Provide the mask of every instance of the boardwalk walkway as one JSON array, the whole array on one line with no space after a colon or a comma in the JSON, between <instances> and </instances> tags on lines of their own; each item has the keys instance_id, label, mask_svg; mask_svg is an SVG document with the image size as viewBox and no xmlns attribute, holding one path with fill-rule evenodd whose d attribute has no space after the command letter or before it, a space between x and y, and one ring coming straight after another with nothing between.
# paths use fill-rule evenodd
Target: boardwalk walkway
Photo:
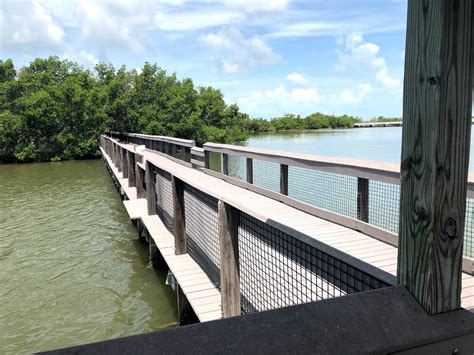
<instances>
[{"instance_id":1,"label":"boardwalk walkway","mask_svg":"<svg viewBox=\"0 0 474 355\"><path fill-rule=\"evenodd\" d=\"M144 154L145 159L188 184L203 192L227 203L256 218L261 221L290 234L298 233L317 240L340 253L342 258L352 258L357 259L391 274L396 276L397 264L397 248L356 231L306 213L277 201L248 190L233 185L215 177L205 174L197 170L189 168L151 151L147 150ZM463 273L462 288L462 306L474 312L474 276ZM125 148L133 150L133 145L121 144Z\"/></svg>"}]
</instances>

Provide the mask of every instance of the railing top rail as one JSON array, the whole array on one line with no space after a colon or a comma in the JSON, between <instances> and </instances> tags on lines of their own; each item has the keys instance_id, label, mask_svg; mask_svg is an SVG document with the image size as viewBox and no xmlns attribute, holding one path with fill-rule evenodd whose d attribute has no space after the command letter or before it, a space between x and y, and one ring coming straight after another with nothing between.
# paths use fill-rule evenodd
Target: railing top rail
<instances>
[{"instance_id":1,"label":"railing top rail","mask_svg":"<svg viewBox=\"0 0 474 355\"><path fill-rule=\"evenodd\" d=\"M400 168L399 164L374 161L335 157L322 156L300 153L258 148L225 144L210 143L206 143L202 146L206 151L229 154L287 165L329 172L381 181L396 184L400 184ZM474 171L468 175L468 190L474 190Z\"/></svg>"},{"instance_id":2,"label":"railing top rail","mask_svg":"<svg viewBox=\"0 0 474 355\"><path fill-rule=\"evenodd\" d=\"M195 141L193 140L177 138L173 137L154 135L150 135L134 133L110 132L113 134L120 134L125 136L132 137L148 139L158 141L163 141L165 142L177 144L188 147L194 147L195 145Z\"/></svg>"}]
</instances>

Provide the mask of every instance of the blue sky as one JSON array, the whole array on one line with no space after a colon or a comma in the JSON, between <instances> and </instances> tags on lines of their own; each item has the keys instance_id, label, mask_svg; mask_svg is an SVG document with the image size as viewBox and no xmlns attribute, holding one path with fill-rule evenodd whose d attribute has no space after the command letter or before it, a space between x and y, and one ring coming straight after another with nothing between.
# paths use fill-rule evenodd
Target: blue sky
<instances>
[{"instance_id":1,"label":"blue sky","mask_svg":"<svg viewBox=\"0 0 474 355\"><path fill-rule=\"evenodd\" d=\"M1 32L0 55L1 59L12 58L17 66L25 65L34 58L55 55L73 60L91 68L99 61L109 62L117 66L124 64L130 69L141 67L145 61L155 63L169 72L176 72L179 78L191 77L197 85L209 85L221 89L228 103L236 102L242 110L255 117L269 118L287 113L307 114L317 111L327 113L356 115L367 119L378 115L401 116L406 14L406 0L322 1L297 1L283 0L249 1L240 0L204 1L171 0L163 1L135 0L1 0L0 20Z\"/></svg>"}]
</instances>

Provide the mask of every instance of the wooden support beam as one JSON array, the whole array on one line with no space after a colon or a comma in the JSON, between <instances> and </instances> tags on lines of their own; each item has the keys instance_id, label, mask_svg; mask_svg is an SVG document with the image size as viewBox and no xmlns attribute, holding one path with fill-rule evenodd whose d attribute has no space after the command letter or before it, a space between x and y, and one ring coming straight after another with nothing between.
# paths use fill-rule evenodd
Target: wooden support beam
<instances>
[{"instance_id":1,"label":"wooden support beam","mask_svg":"<svg viewBox=\"0 0 474 355\"><path fill-rule=\"evenodd\" d=\"M128 165L128 150L122 148L122 166L123 178L124 178L128 179L129 175L128 174L129 170Z\"/></svg>"},{"instance_id":2,"label":"wooden support beam","mask_svg":"<svg viewBox=\"0 0 474 355\"><path fill-rule=\"evenodd\" d=\"M144 187L143 189L144 183L144 174L143 170L139 167L137 163L135 165L135 176L136 176L135 180L135 184L137 191L137 199L146 197Z\"/></svg>"},{"instance_id":3,"label":"wooden support beam","mask_svg":"<svg viewBox=\"0 0 474 355\"><path fill-rule=\"evenodd\" d=\"M204 165L205 169L209 169L210 162L210 158L209 156L210 152L206 150L205 152L204 150Z\"/></svg>"},{"instance_id":4,"label":"wooden support beam","mask_svg":"<svg viewBox=\"0 0 474 355\"><path fill-rule=\"evenodd\" d=\"M228 155L229 154L223 153L221 155L221 173L225 175L228 175Z\"/></svg>"},{"instance_id":5,"label":"wooden support beam","mask_svg":"<svg viewBox=\"0 0 474 355\"><path fill-rule=\"evenodd\" d=\"M357 204L357 218L360 220L368 223L369 219L369 180L364 178L359 177L358 180Z\"/></svg>"},{"instance_id":6,"label":"wooden support beam","mask_svg":"<svg viewBox=\"0 0 474 355\"><path fill-rule=\"evenodd\" d=\"M133 187L135 185L134 176L134 167L132 155L133 153L127 150L127 167L128 185L129 187Z\"/></svg>"},{"instance_id":7,"label":"wooden support beam","mask_svg":"<svg viewBox=\"0 0 474 355\"><path fill-rule=\"evenodd\" d=\"M154 176L153 170L153 166L151 163L147 161L146 164L145 176L146 184L146 192L147 204L148 214L150 215L154 215L157 213L156 210L156 194Z\"/></svg>"},{"instance_id":8,"label":"wooden support beam","mask_svg":"<svg viewBox=\"0 0 474 355\"><path fill-rule=\"evenodd\" d=\"M280 164L280 193L284 195L288 195L288 165L282 164Z\"/></svg>"},{"instance_id":9,"label":"wooden support beam","mask_svg":"<svg viewBox=\"0 0 474 355\"><path fill-rule=\"evenodd\" d=\"M403 140L401 162L401 186L398 261L398 283L405 285L430 315L453 310L460 307L462 256L471 124L472 92L474 2L470 0L433 0L427 1L409 0L408 5L408 15L404 83L403 118Z\"/></svg>"},{"instance_id":10,"label":"wooden support beam","mask_svg":"<svg viewBox=\"0 0 474 355\"><path fill-rule=\"evenodd\" d=\"M238 235L239 211L233 207L219 200L218 205L219 227L220 255L220 275L221 293L222 313L224 318L229 317L236 316L241 314L240 297L239 255L238 244Z\"/></svg>"},{"instance_id":11,"label":"wooden support beam","mask_svg":"<svg viewBox=\"0 0 474 355\"><path fill-rule=\"evenodd\" d=\"M253 159L251 158L247 158L246 161L246 181L251 184L253 184Z\"/></svg>"},{"instance_id":12,"label":"wooden support beam","mask_svg":"<svg viewBox=\"0 0 474 355\"><path fill-rule=\"evenodd\" d=\"M173 176L172 177L172 192L173 196L174 216L174 226L175 248L175 254L178 255L185 254L187 251L186 241L185 222L184 197L184 192L185 184L179 179Z\"/></svg>"}]
</instances>

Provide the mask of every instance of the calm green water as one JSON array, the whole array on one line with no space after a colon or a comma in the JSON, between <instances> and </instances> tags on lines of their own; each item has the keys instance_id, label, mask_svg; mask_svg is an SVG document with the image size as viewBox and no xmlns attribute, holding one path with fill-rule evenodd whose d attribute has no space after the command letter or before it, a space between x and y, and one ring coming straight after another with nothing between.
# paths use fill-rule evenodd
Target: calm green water
<instances>
[{"instance_id":1,"label":"calm green water","mask_svg":"<svg viewBox=\"0 0 474 355\"><path fill-rule=\"evenodd\" d=\"M330 130L309 131L295 132L279 132L274 134L256 135L251 137L248 142L247 146L306 153L325 156L344 157L358 159L390 162L399 163L401 155L401 147L402 127L379 127L377 128L365 128ZM474 171L474 146L473 137L471 134L470 161L470 171Z\"/></svg>"},{"instance_id":2,"label":"calm green water","mask_svg":"<svg viewBox=\"0 0 474 355\"><path fill-rule=\"evenodd\" d=\"M174 325L176 321L176 308L175 297L169 286L164 285L165 274L155 272L148 264L148 247L138 241L135 227L130 223L124 207L108 173L100 160L87 161L15 165L0 165L0 308L0 354L28 353L108 339L155 330Z\"/></svg>"}]
</instances>

